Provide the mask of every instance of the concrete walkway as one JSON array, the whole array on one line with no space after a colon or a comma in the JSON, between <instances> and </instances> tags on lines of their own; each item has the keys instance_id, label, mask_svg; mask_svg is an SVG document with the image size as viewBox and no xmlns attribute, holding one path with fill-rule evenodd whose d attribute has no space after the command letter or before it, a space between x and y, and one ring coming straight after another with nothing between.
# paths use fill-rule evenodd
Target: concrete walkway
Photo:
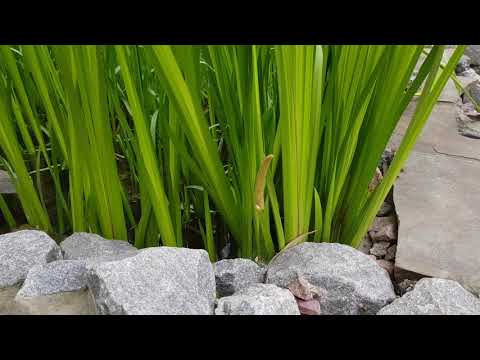
<instances>
[{"instance_id":1,"label":"concrete walkway","mask_svg":"<svg viewBox=\"0 0 480 360\"><path fill-rule=\"evenodd\" d=\"M480 292L480 140L468 138L460 135L457 130L456 111L455 103L459 97L451 83L444 91L407 162L395 185L394 198L399 220L399 229L396 259L396 267L429 276L454 279L475 292ZM398 147L407 127L415 106L414 101L406 111L391 140L390 145L394 149Z\"/></svg>"}]
</instances>

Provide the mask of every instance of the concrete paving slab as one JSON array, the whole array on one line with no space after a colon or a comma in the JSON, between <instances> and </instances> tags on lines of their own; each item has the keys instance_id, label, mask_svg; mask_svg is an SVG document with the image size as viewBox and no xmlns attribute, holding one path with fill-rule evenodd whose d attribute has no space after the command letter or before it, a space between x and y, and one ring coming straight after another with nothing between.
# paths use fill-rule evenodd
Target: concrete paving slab
<instances>
[{"instance_id":1,"label":"concrete paving slab","mask_svg":"<svg viewBox=\"0 0 480 360\"><path fill-rule=\"evenodd\" d=\"M15 187L10 178L7 172L0 170L0 194L4 194L15 193Z\"/></svg>"},{"instance_id":2,"label":"concrete paving slab","mask_svg":"<svg viewBox=\"0 0 480 360\"><path fill-rule=\"evenodd\" d=\"M395 185L394 192L394 199L399 221L398 241L395 265L399 268L428 276L454 279L475 292L480 292L480 191L478 187L480 176L480 140L464 137L458 133L457 112L458 92L448 85L435 107L424 129ZM416 107L415 99L405 111L389 143L390 148L398 149Z\"/></svg>"},{"instance_id":3,"label":"concrete paving slab","mask_svg":"<svg viewBox=\"0 0 480 360\"><path fill-rule=\"evenodd\" d=\"M413 149L420 152L434 154L443 153L458 157L476 158L480 159L480 140L464 137L458 133L458 127L456 117L457 111L456 104L439 102L435 105L418 141ZM414 112L416 101L413 101L407 108L395 130L389 143L389 147L397 150L407 129Z\"/></svg>"},{"instance_id":4,"label":"concrete paving slab","mask_svg":"<svg viewBox=\"0 0 480 360\"><path fill-rule=\"evenodd\" d=\"M396 266L428 276L455 279L474 291L480 292L480 193L478 183L480 176L480 161L455 158L435 154L413 151L402 173L396 183L394 193L395 204L399 219L399 237L396 258Z\"/></svg>"},{"instance_id":5,"label":"concrete paving slab","mask_svg":"<svg viewBox=\"0 0 480 360\"><path fill-rule=\"evenodd\" d=\"M452 79L449 79L445 87L439 97L438 102L455 102L459 96L459 92L456 87ZM442 63L446 64L455 51L455 48L446 48L443 53ZM426 55L422 54L420 57L419 61L416 66L415 70L418 71L420 67L426 58Z\"/></svg>"},{"instance_id":6,"label":"concrete paving slab","mask_svg":"<svg viewBox=\"0 0 480 360\"><path fill-rule=\"evenodd\" d=\"M452 79L449 79L446 84L445 87L439 97L438 101L440 102L444 102L455 103L459 97L459 91L456 87L455 84Z\"/></svg>"},{"instance_id":7,"label":"concrete paving slab","mask_svg":"<svg viewBox=\"0 0 480 360\"><path fill-rule=\"evenodd\" d=\"M59 293L55 294L30 298L15 298L20 287L16 286L0 289L0 315L95 315L95 309L92 297L89 290L83 290Z\"/></svg>"}]
</instances>

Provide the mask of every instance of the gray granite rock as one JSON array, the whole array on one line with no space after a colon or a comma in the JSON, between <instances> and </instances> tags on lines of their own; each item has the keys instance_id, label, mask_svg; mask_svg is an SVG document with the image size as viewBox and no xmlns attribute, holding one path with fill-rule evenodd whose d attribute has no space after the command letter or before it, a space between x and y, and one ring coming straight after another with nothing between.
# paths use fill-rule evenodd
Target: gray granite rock
<instances>
[{"instance_id":1,"label":"gray granite rock","mask_svg":"<svg viewBox=\"0 0 480 360\"><path fill-rule=\"evenodd\" d=\"M0 288L9 287L24 281L30 269L34 266L48 263L62 258L61 250L54 240L49 237L46 233L34 230L24 230L2 235L0 235Z\"/></svg>"},{"instance_id":2,"label":"gray granite rock","mask_svg":"<svg viewBox=\"0 0 480 360\"><path fill-rule=\"evenodd\" d=\"M100 256L86 259L79 261L83 261L87 269L87 270L101 263L117 261L130 257L137 255L141 251L136 251L138 252L128 252L122 253L115 255Z\"/></svg>"},{"instance_id":3,"label":"gray granite rock","mask_svg":"<svg viewBox=\"0 0 480 360\"><path fill-rule=\"evenodd\" d=\"M134 256L117 261L99 263L88 269L87 276L88 285L94 298L97 314L163 314L167 315L198 314L204 315L213 314L215 295L215 280L213 268L206 251L193 249L179 248L160 247L145 249Z\"/></svg>"},{"instance_id":4,"label":"gray granite rock","mask_svg":"<svg viewBox=\"0 0 480 360\"><path fill-rule=\"evenodd\" d=\"M254 284L242 289L233 295L221 298L215 311L215 315L299 315L300 313L296 300L289 290L283 289L272 284Z\"/></svg>"},{"instance_id":5,"label":"gray granite rock","mask_svg":"<svg viewBox=\"0 0 480 360\"><path fill-rule=\"evenodd\" d=\"M99 258L98 262L117 260L127 257L136 255L139 251L126 241L118 240L108 240L96 234L84 233L78 232L80 233L75 233L63 241L60 245L63 255L66 260L80 260L91 259L93 262L95 258Z\"/></svg>"},{"instance_id":6,"label":"gray granite rock","mask_svg":"<svg viewBox=\"0 0 480 360\"><path fill-rule=\"evenodd\" d=\"M28 273L25 281L17 296L22 297L31 297L54 294L56 293L74 291L85 289L87 285L86 269L85 262L80 260L61 260L46 264L33 266Z\"/></svg>"},{"instance_id":7,"label":"gray granite rock","mask_svg":"<svg viewBox=\"0 0 480 360\"><path fill-rule=\"evenodd\" d=\"M284 288L288 287L290 283L302 277L318 289L321 314L374 314L380 309L396 298L389 274L366 255L347 245L332 243L302 243L280 253L268 266L266 278L266 283L272 283Z\"/></svg>"},{"instance_id":8,"label":"gray granite rock","mask_svg":"<svg viewBox=\"0 0 480 360\"><path fill-rule=\"evenodd\" d=\"M217 296L220 297L231 295L239 290L252 284L264 282L265 270L253 261L249 259L244 259L239 258L235 259L227 259L216 262L214 266Z\"/></svg>"},{"instance_id":9,"label":"gray granite rock","mask_svg":"<svg viewBox=\"0 0 480 360\"><path fill-rule=\"evenodd\" d=\"M417 282L413 290L410 291L390 304L380 310L377 315L480 315L480 300L475 296L466 290L457 281L435 278L423 278Z\"/></svg>"}]
</instances>

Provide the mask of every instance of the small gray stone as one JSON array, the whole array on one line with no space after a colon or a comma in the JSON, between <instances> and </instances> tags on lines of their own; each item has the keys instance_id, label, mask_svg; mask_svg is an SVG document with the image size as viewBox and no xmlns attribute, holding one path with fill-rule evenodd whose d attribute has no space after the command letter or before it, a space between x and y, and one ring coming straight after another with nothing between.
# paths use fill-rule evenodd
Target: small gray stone
<instances>
[{"instance_id":1,"label":"small gray stone","mask_svg":"<svg viewBox=\"0 0 480 360\"><path fill-rule=\"evenodd\" d=\"M377 258L381 258L385 256L387 252L387 250L390 245L390 243L385 241L381 241L379 242L375 242L373 246L370 250L370 254L376 256Z\"/></svg>"},{"instance_id":2,"label":"small gray stone","mask_svg":"<svg viewBox=\"0 0 480 360\"><path fill-rule=\"evenodd\" d=\"M369 232L368 232L373 242L385 241L390 242L397 240L397 224L396 217L393 215L386 217L376 217Z\"/></svg>"},{"instance_id":3,"label":"small gray stone","mask_svg":"<svg viewBox=\"0 0 480 360\"><path fill-rule=\"evenodd\" d=\"M214 266L215 270L215 277L217 293L217 296L221 297L231 295L241 289L255 283L264 283L265 270L263 269L253 261L249 259L244 259L238 258L236 259L227 259L216 262Z\"/></svg>"},{"instance_id":4,"label":"small gray stone","mask_svg":"<svg viewBox=\"0 0 480 360\"><path fill-rule=\"evenodd\" d=\"M401 296L410 291L413 290L416 283L416 281L407 279L404 279L404 280L397 284L398 293L401 295L399 296Z\"/></svg>"},{"instance_id":5,"label":"small gray stone","mask_svg":"<svg viewBox=\"0 0 480 360\"><path fill-rule=\"evenodd\" d=\"M42 265L37 265L31 268L22 287L16 296L23 297L31 297L54 294L61 292L75 291L85 289L87 285L85 261L75 260L61 260Z\"/></svg>"},{"instance_id":6,"label":"small gray stone","mask_svg":"<svg viewBox=\"0 0 480 360\"><path fill-rule=\"evenodd\" d=\"M133 256L137 254L138 250L126 241L118 240L107 240L96 234L84 233L78 232L80 233L75 233L63 241L60 245L65 259L68 260L82 260L100 258L99 262L118 260L129 256Z\"/></svg>"},{"instance_id":7,"label":"small gray stone","mask_svg":"<svg viewBox=\"0 0 480 360\"><path fill-rule=\"evenodd\" d=\"M97 313L102 314L166 315L199 314L204 315L213 314L215 295L215 280L213 268L206 251L194 249L161 247L145 249L134 256L117 261L99 263L88 269L87 276L88 285L92 293L96 305Z\"/></svg>"},{"instance_id":8,"label":"small gray stone","mask_svg":"<svg viewBox=\"0 0 480 360\"><path fill-rule=\"evenodd\" d=\"M218 302L218 306L215 311L215 315L300 315L299 309L294 297L289 291L276 286L272 284L254 284L235 293L234 295L221 298Z\"/></svg>"},{"instance_id":9,"label":"small gray stone","mask_svg":"<svg viewBox=\"0 0 480 360\"><path fill-rule=\"evenodd\" d=\"M358 248L359 251L365 254L370 254L370 250L373 244L368 234L366 234L363 239Z\"/></svg>"},{"instance_id":10,"label":"small gray stone","mask_svg":"<svg viewBox=\"0 0 480 360\"><path fill-rule=\"evenodd\" d=\"M54 240L50 238L47 234L41 231L31 230L24 230L2 235L0 235L0 288L9 287L24 281L30 269L34 266L48 263L62 258L61 250Z\"/></svg>"},{"instance_id":11,"label":"small gray stone","mask_svg":"<svg viewBox=\"0 0 480 360\"><path fill-rule=\"evenodd\" d=\"M347 245L332 243L313 243L307 242L290 248L281 252L268 266L266 278L266 283L271 283L281 287L286 288L295 280L301 277L305 278L309 283L317 288L317 293L321 294L318 299L320 303L322 314L374 314L381 308L396 298L389 274L366 255Z\"/></svg>"},{"instance_id":12,"label":"small gray stone","mask_svg":"<svg viewBox=\"0 0 480 360\"><path fill-rule=\"evenodd\" d=\"M397 245L395 244L393 245L392 245L387 249L386 254L384 258L385 260L392 261L394 260L396 255L396 251Z\"/></svg>"},{"instance_id":13,"label":"small gray stone","mask_svg":"<svg viewBox=\"0 0 480 360\"><path fill-rule=\"evenodd\" d=\"M408 292L379 311L377 315L480 315L480 300L466 290L456 281L436 278L423 278L417 282L413 290Z\"/></svg>"}]
</instances>

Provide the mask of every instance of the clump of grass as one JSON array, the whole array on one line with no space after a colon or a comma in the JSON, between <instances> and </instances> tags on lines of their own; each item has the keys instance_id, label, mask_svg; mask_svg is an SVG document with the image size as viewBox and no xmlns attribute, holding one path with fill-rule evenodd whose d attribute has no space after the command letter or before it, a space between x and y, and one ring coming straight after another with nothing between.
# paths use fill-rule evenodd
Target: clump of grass
<instances>
[{"instance_id":1,"label":"clump of grass","mask_svg":"<svg viewBox=\"0 0 480 360\"><path fill-rule=\"evenodd\" d=\"M425 46L338 46L120 46L42 46L0 47L0 117L0 155L15 181L21 202L29 223L44 230L67 234L73 231L93 231L113 239L131 239L138 248L163 244L169 246L190 246L186 229L194 229L212 259L216 259L225 236L232 235L239 256L268 260L285 247L303 241L339 242L357 246L389 191L464 49L459 45L447 65L441 64L444 46L433 46L412 83L410 79ZM402 114L421 86L422 91L405 137L388 172L373 192L368 189L379 159ZM53 181L56 199L55 222L48 216L39 174L42 169ZM11 223L6 204L1 202L0 210Z\"/></svg>"}]
</instances>

